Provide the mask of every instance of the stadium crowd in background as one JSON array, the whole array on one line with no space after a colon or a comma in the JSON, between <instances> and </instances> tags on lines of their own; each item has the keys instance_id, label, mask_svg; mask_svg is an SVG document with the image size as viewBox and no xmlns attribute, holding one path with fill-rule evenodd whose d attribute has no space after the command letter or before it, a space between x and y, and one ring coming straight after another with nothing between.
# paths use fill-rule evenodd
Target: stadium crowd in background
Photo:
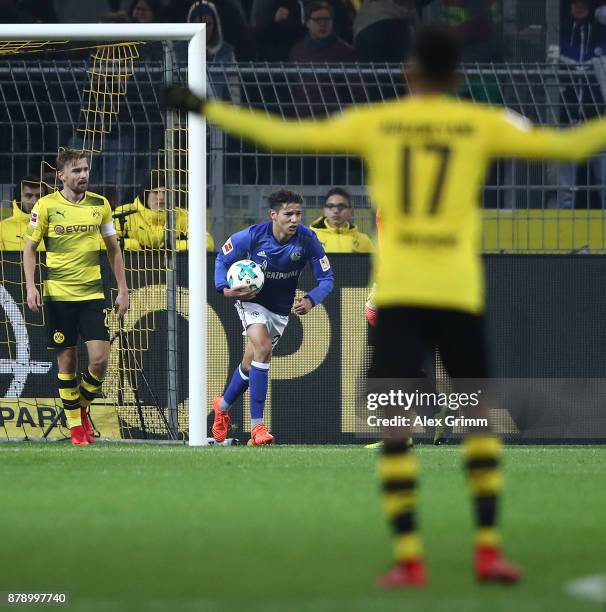
<instances>
[{"instance_id":1,"label":"stadium crowd in background","mask_svg":"<svg viewBox=\"0 0 606 612\"><path fill-rule=\"evenodd\" d=\"M504 0L325 0L331 15L318 16L323 21L310 23L309 8L316 0L217 0L201 9L199 0L89 0L84 3L77 0L0 0L0 21L5 23L64 22L156 23L165 22L190 22L194 19L207 21L214 41L208 48L209 56L214 62L257 61L398 62L407 57L420 23L441 23L456 31L463 43L465 62L500 62L505 58L504 30L503 26ZM570 29L570 6L578 6L578 11L585 11L593 29L592 38L600 35L599 13L604 19L604 0L559 0L562 16L563 44ZM545 36L543 24L532 24L519 30L519 39ZM352 55L342 43L349 45L355 50Z\"/></svg>"},{"instance_id":2,"label":"stadium crowd in background","mask_svg":"<svg viewBox=\"0 0 606 612\"><path fill-rule=\"evenodd\" d=\"M588 83L585 74L582 70L584 66L591 66L592 62L606 53L606 5L602 2L595 8L590 0L566 0L562 8L562 15L560 37L560 61L576 66L579 71L579 77L571 77L562 92L562 105L559 120L564 124L573 125L603 113L604 99L598 82ZM606 209L606 153L591 157L588 164L577 165L569 163L560 165L558 176L559 190L558 207L563 209L584 208L592 207L591 201L576 201L577 187L582 183L599 187L597 204L599 208ZM580 178L582 170L588 174L583 182Z\"/></svg>"},{"instance_id":3,"label":"stadium crowd in background","mask_svg":"<svg viewBox=\"0 0 606 612\"><path fill-rule=\"evenodd\" d=\"M216 0L212 3L189 0L89 0L85 3L75 0L0 0L0 22L40 22L96 22L117 23L206 22L211 42L207 48L210 60L217 62L246 61L346 62L358 60L364 62L399 62L408 55L425 8L429 6L442 23L453 27L465 41L466 59L473 61L499 61L502 49L500 28L503 0L326 0L320 9L316 0ZM319 12L314 16L310 12L314 7Z\"/></svg>"},{"instance_id":4,"label":"stadium crowd in background","mask_svg":"<svg viewBox=\"0 0 606 612\"><path fill-rule=\"evenodd\" d=\"M338 63L398 61L406 59L420 21L437 20L454 30L463 42L464 60L472 62L501 62L505 57L503 38L503 0L298 0L87 0L0 0L0 22L96 22L122 23L203 22L207 25L207 58L210 62L277 61L301 63ZM560 61L579 66L578 76L563 77L558 120L571 125L596 115L605 103L598 81L592 84L583 69L606 53L606 0L560 0ZM392 96L394 89L391 77L384 84L379 74L375 88L358 86L355 76L342 77L317 71L311 79L300 75L288 83L288 96L273 85L268 100L275 94L285 115L303 117L323 117L353 103L372 101ZM561 164L550 205L560 208L606 208L606 155L599 154L581 166ZM140 169L132 169L127 153L135 144L130 130L114 131L106 135L97 173L110 185L104 193L114 206L130 200L134 194L121 186L140 181ZM459 95L494 104L503 103L498 83L486 74L476 77L471 73ZM216 98L239 103L243 90L236 76L208 80L209 94ZM159 45L145 45L138 50L145 59L162 59L163 53ZM325 172L314 179L315 183L328 185L343 181L346 177ZM10 226L15 225L20 213L6 200L0 216L12 213ZM186 44L174 44L178 59L185 61ZM82 144L75 135L68 145L77 148ZM134 181L127 180L134 171L137 176ZM20 174L33 173L28 166ZM3 238L0 244L7 248L8 241ZM260 85L260 96L266 93Z\"/></svg>"}]
</instances>

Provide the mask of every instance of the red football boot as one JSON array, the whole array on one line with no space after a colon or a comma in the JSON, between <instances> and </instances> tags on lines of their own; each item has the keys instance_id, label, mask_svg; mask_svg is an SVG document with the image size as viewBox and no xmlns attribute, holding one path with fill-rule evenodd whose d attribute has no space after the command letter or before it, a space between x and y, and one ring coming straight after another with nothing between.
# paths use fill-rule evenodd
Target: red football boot
<instances>
[{"instance_id":1,"label":"red football boot","mask_svg":"<svg viewBox=\"0 0 606 612\"><path fill-rule=\"evenodd\" d=\"M256 446L263 445L269 445L274 443L274 437L268 430L266 426L262 422L253 428L251 432L251 438L248 443L248 445Z\"/></svg>"},{"instance_id":2,"label":"red football boot","mask_svg":"<svg viewBox=\"0 0 606 612\"><path fill-rule=\"evenodd\" d=\"M521 569L510 562L499 548L488 546L477 546L475 550L475 571L478 581L485 582L514 583L518 581L521 577Z\"/></svg>"},{"instance_id":3,"label":"red football boot","mask_svg":"<svg viewBox=\"0 0 606 612\"><path fill-rule=\"evenodd\" d=\"M214 411L214 420L212 428L213 439L218 443L225 441L230 427L231 419L229 411L222 411L220 407L223 396L217 396L212 399L212 407Z\"/></svg>"},{"instance_id":4,"label":"red football boot","mask_svg":"<svg viewBox=\"0 0 606 612\"><path fill-rule=\"evenodd\" d=\"M380 577L377 582L378 586L385 589L404 588L408 587L417 588L423 588L427 582L424 559L417 558L398 563L386 574Z\"/></svg>"},{"instance_id":5,"label":"red football boot","mask_svg":"<svg viewBox=\"0 0 606 612\"><path fill-rule=\"evenodd\" d=\"M87 439L90 444L94 443L96 439L94 429L90 420L89 417L87 408L81 407L81 419L82 425L85 431Z\"/></svg>"},{"instance_id":6,"label":"red football boot","mask_svg":"<svg viewBox=\"0 0 606 612\"><path fill-rule=\"evenodd\" d=\"M82 425L71 427L70 432L72 445L78 446L81 445L89 445L85 429Z\"/></svg>"}]
</instances>

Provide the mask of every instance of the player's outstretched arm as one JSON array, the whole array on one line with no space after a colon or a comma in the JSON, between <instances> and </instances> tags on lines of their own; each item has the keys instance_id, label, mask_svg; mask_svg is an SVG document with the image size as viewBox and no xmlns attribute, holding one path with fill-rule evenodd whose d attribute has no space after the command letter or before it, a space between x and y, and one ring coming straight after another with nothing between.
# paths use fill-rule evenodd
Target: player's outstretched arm
<instances>
[{"instance_id":1,"label":"player's outstretched arm","mask_svg":"<svg viewBox=\"0 0 606 612\"><path fill-rule=\"evenodd\" d=\"M489 146L491 155L497 157L518 157L532 159L543 159L578 162L606 148L606 120L601 118L593 119L573 128L560 129L550 128L535 128L528 120L511 111L500 111L496 116L496 125L491 126Z\"/></svg>"},{"instance_id":2,"label":"player's outstretched arm","mask_svg":"<svg viewBox=\"0 0 606 612\"><path fill-rule=\"evenodd\" d=\"M204 100L186 88L175 86L165 89L162 102L169 108L201 114L228 132L248 139L269 148L287 151L299 151L348 152L363 155L365 151L365 122L362 111L351 110L335 117L321 121L308 120L304 121L288 120L257 111L243 108L217 100Z\"/></svg>"}]
</instances>

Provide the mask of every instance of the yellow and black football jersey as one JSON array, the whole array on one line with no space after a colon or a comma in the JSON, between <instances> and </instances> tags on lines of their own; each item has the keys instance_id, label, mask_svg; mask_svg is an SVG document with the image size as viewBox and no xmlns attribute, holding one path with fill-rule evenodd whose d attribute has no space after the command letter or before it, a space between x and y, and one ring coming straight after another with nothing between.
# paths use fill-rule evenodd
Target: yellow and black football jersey
<instances>
[{"instance_id":1,"label":"yellow and black football jersey","mask_svg":"<svg viewBox=\"0 0 606 612\"><path fill-rule=\"evenodd\" d=\"M484 308L483 274L480 253L480 196L489 163L494 157L515 157L578 161L606 146L606 121L594 120L574 129L562 130L534 127L522 117L506 109L459 101L445 95L419 95L392 102L348 109L338 116L322 121L286 121L215 100L205 102L203 110L208 119L228 131L277 150L356 153L367 161L369 193L374 206L381 212L382 230L378 251L373 255L377 306L414 306L453 309L479 314Z\"/></svg>"},{"instance_id":2,"label":"yellow and black football jersey","mask_svg":"<svg viewBox=\"0 0 606 612\"><path fill-rule=\"evenodd\" d=\"M26 236L38 244L42 239L46 247L47 279L44 283L44 297L56 301L80 301L104 298L99 261L99 253L101 246L100 235L105 237L116 233L112 220L112 211L108 200L100 195L88 191L78 204L71 203L57 191L39 199L32 211Z\"/></svg>"}]
</instances>

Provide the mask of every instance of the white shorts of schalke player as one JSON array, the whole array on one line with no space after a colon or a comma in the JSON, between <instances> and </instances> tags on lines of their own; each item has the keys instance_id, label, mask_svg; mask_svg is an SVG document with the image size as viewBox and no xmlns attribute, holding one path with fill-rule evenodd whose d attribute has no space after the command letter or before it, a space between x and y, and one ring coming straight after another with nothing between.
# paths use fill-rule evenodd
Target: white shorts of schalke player
<instances>
[{"instance_id":1,"label":"white shorts of schalke player","mask_svg":"<svg viewBox=\"0 0 606 612\"><path fill-rule=\"evenodd\" d=\"M277 345L288 323L289 318L288 316L276 314L259 304L251 302L245 302L237 301L235 305L244 329L241 335L246 336L248 327L253 324L263 324L267 327L272 343L272 350Z\"/></svg>"}]
</instances>

